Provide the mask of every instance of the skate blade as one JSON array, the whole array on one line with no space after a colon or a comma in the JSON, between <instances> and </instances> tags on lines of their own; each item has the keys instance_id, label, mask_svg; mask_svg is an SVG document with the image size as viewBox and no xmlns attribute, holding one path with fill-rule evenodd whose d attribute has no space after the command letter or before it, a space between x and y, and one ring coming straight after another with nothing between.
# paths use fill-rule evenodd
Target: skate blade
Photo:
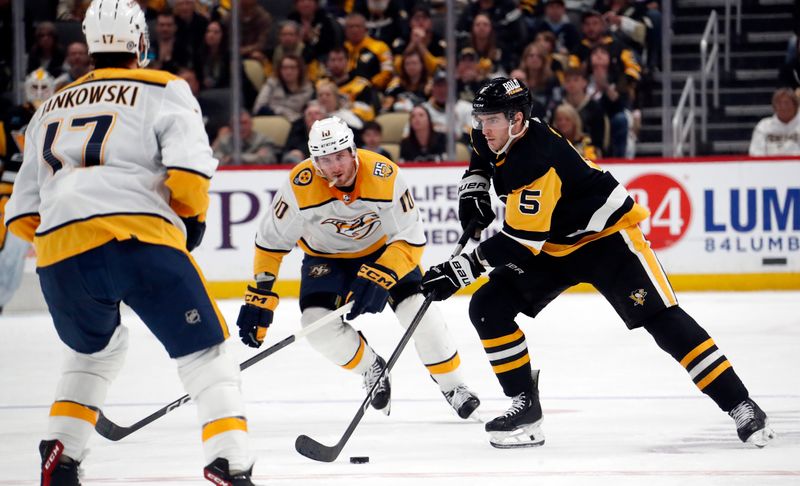
<instances>
[{"instance_id":1,"label":"skate blade","mask_svg":"<svg viewBox=\"0 0 800 486\"><path fill-rule=\"evenodd\" d=\"M543 419L532 424L509 431L494 431L490 432L490 445L496 448L503 449L534 447L542 446L545 442L545 437L541 427Z\"/></svg>"},{"instance_id":2,"label":"skate blade","mask_svg":"<svg viewBox=\"0 0 800 486\"><path fill-rule=\"evenodd\" d=\"M765 447L770 441L776 437L776 435L772 428L767 425L764 428L752 434L745 442L752 444L759 448Z\"/></svg>"}]
</instances>

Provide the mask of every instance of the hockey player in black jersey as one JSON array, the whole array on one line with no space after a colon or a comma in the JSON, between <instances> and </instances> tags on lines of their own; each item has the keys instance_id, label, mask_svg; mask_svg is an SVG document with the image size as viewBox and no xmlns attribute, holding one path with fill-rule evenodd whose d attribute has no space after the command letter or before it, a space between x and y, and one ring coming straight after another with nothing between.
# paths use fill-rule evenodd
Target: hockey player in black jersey
<instances>
[{"instance_id":1,"label":"hockey player in black jersey","mask_svg":"<svg viewBox=\"0 0 800 486\"><path fill-rule=\"evenodd\" d=\"M486 424L492 446L503 448L536 446L545 443L540 426L543 418L538 392L538 372L532 374L525 336L514 320L519 313L534 317L565 289L582 282L591 283L602 293L630 329L642 327L652 335L658 345L685 368L697 387L735 420L739 439L762 448L774 436L765 414L753 400L725 356L705 330L679 306L666 274L638 225L649 213L635 202L613 176L581 157L559 133L538 119L529 117L531 102L528 88L518 80L495 77L480 89L473 102L472 160L459 186L459 217L463 226L476 219L483 230L495 220L488 191L492 181L506 211L502 231L480 243L474 250L433 267L423 276L423 291L438 300L447 299L460 288L470 285L490 267L489 280L472 296L469 312L494 371L506 395L514 399L508 411Z\"/></svg>"}]
</instances>

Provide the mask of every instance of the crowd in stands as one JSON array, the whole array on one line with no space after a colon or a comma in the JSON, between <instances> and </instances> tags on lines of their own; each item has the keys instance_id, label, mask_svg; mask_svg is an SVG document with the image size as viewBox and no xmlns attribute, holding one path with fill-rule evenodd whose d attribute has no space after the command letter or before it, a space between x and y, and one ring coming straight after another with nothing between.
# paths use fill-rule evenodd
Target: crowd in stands
<instances>
[{"instance_id":1,"label":"crowd in stands","mask_svg":"<svg viewBox=\"0 0 800 486\"><path fill-rule=\"evenodd\" d=\"M243 112L240 123L244 157L235 162L231 157L230 107L225 106L230 85L230 0L138 0L146 12L150 33L150 68L167 70L186 79L200 102L217 156L225 164L294 163L306 156L305 137L311 122L324 116L337 115L355 130L364 147L379 148L398 161L446 161L446 131L453 130L459 144L469 145L471 101L484 79L500 75L522 79L530 88L534 99L533 114L560 129L587 158L633 157L640 117L637 112L653 72L659 68L661 16L658 1L619 0L457 0L455 124L448 125L446 117L447 79L445 72L444 1L413 0L240 0L240 44ZM56 80L57 88L72 82L90 70L90 60L80 35L61 40L60 32L80 33L79 23L88 5L88 0L52 0L53 10L30 28L27 56L28 73L40 67ZM10 90L11 34L9 0L0 0L1 33L0 90ZM381 142L382 117L390 112L406 115L402 138L385 145ZM261 130L263 117L285 119L284 141ZM270 9L283 2L287 9ZM279 17L269 11L289 12Z\"/></svg>"}]
</instances>

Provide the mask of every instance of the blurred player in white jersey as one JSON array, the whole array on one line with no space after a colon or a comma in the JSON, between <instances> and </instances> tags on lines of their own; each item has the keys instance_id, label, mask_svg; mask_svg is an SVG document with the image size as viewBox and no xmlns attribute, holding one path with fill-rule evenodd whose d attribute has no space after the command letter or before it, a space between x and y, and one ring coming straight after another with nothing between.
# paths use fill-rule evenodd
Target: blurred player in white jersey
<instances>
[{"instance_id":1,"label":"blurred player in white jersey","mask_svg":"<svg viewBox=\"0 0 800 486\"><path fill-rule=\"evenodd\" d=\"M8 232L4 222L5 205L12 192L15 179L21 165L24 146L24 136L25 128L35 112L43 102L53 95L56 81L46 70L39 68L29 74L25 80L25 103L6 110L0 118L0 314L3 308L11 299L21 283L25 256L29 248L29 243Z\"/></svg>"},{"instance_id":2,"label":"blurred player in white jersey","mask_svg":"<svg viewBox=\"0 0 800 486\"><path fill-rule=\"evenodd\" d=\"M229 332L189 252L200 243L205 226L209 181L216 168L197 103L185 81L164 71L138 69L147 62L147 27L141 9L134 0L94 1L87 11L83 27L96 69L69 85L41 105L28 125L23 162L4 216L10 232L35 244L41 286L59 336L69 349L51 408L47 436L40 444L42 485L80 485L78 470L109 386L121 368L128 344L128 331L120 322L119 302L125 302L138 314L176 362L179 376L198 409L206 463L203 476L219 485L249 486L253 462L248 445L247 425L240 393L239 369L222 345Z\"/></svg>"},{"instance_id":3,"label":"blurred player in white jersey","mask_svg":"<svg viewBox=\"0 0 800 486\"><path fill-rule=\"evenodd\" d=\"M356 148L352 130L338 117L330 117L316 122L311 126L308 143L311 157L297 165L275 197L272 208L262 221L257 235L254 272L256 285L249 287L237 322L243 343L257 348L263 342L279 297L272 289L283 257L297 243L305 253L301 270L300 305L303 325L307 325L352 299L354 306L346 317L350 320L363 313L380 313L388 302L402 325L408 328L424 299L419 290L421 275L419 264L425 243L419 212L397 165L376 153ZM414 336L417 353L449 403L461 418L468 418L480 404L479 398L465 386L459 370L460 358L438 307L431 307L424 316ZM311 345L333 363L363 376L364 386L371 390L386 363L367 343L366 339L349 324L341 319L309 335ZM387 373L371 403L373 407L388 414L390 407L390 381Z\"/></svg>"}]
</instances>

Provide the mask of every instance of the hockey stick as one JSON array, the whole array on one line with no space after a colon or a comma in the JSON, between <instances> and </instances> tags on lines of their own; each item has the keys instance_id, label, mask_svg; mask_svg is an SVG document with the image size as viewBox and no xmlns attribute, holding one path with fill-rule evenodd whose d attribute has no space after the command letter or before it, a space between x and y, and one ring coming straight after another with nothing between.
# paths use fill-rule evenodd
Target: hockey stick
<instances>
[{"instance_id":1,"label":"hockey stick","mask_svg":"<svg viewBox=\"0 0 800 486\"><path fill-rule=\"evenodd\" d=\"M98 434L111 441L118 441L190 401L190 396L186 394L128 427L117 425L107 418L100 409L95 429ZM296 333L287 337L270 347L253 356L240 364L240 370L244 370L298 340L316 331L325 325L349 312L353 304L348 303L315 321Z\"/></svg>"},{"instance_id":2,"label":"hockey stick","mask_svg":"<svg viewBox=\"0 0 800 486\"><path fill-rule=\"evenodd\" d=\"M334 462L359 424L376 393L379 385L384 376L389 373L412 336L433 300L433 294L429 294L424 300L422 305L396 347L386 365L372 387L342 436L334 446L327 446L305 435L298 436L295 443L296 450L301 454L313 460L324 462ZM463 248L471 235L473 235L477 226L477 220L472 220L460 238L451 258L461 253Z\"/></svg>"}]
</instances>

